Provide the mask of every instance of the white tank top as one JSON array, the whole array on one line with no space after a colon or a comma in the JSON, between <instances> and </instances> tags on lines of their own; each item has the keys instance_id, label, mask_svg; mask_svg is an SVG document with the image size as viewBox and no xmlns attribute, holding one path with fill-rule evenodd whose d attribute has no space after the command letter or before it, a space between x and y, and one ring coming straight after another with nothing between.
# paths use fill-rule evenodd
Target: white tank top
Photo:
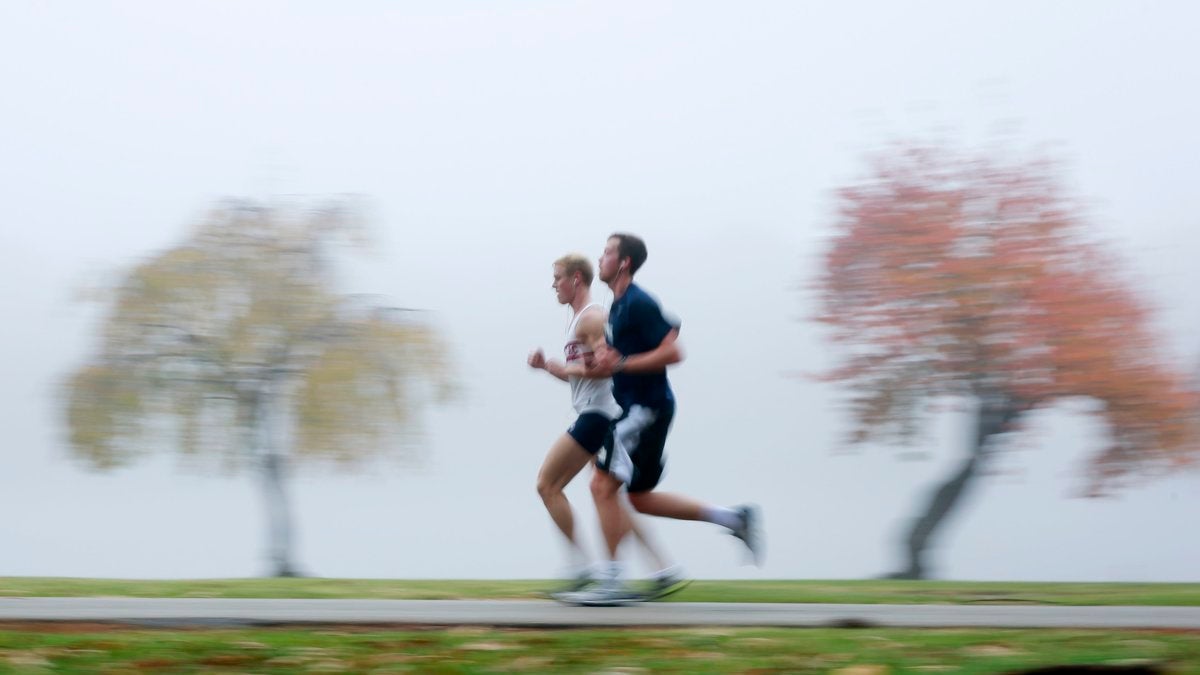
<instances>
[{"instance_id":1,"label":"white tank top","mask_svg":"<svg viewBox=\"0 0 1200 675\"><path fill-rule=\"evenodd\" d=\"M593 412L602 414L614 419L620 416L621 410L612 394L612 378L594 379L572 375L567 378L570 385L573 405L577 413ZM584 365L586 359L593 353L591 349L578 340L576 332L579 321L582 315L594 307L601 307L597 302L586 306L573 316L568 326L566 344L564 350L566 366Z\"/></svg>"}]
</instances>

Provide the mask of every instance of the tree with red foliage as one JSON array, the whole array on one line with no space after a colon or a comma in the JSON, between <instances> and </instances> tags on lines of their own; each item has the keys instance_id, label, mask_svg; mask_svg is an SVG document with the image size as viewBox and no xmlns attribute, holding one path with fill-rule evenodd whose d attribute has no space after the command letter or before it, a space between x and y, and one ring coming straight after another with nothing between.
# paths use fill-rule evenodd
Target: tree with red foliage
<instances>
[{"instance_id":1,"label":"tree with red foliage","mask_svg":"<svg viewBox=\"0 0 1200 675\"><path fill-rule=\"evenodd\" d=\"M868 179L841 190L836 231L818 285L822 303L821 321L831 328L833 340L846 348L847 360L825 377L848 388L853 416L852 441L912 441L939 400L951 397L972 402L974 426L964 464L936 490L907 535L907 566L890 576L898 578L926 578L929 541L979 469L997 435L1014 429L1024 413L1075 396L1098 401L1095 412L1108 426L1110 441L1090 457L1089 495L1105 494L1144 469L1178 467L1194 456L1197 400L1183 373L1169 365L1152 330L1146 305L1120 275L1119 262L1088 234L1078 208L1062 195L1053 161L1006 162L991 157L962 154L943 147L904 146L876 155Z\"/></svg>"}]
</instances>

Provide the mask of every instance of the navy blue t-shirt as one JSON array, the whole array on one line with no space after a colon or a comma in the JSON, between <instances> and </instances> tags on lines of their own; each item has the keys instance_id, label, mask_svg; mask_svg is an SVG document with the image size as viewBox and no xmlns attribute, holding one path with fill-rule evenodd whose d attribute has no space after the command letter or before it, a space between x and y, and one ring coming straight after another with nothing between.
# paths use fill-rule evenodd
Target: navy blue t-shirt
<instances>
[{"instance_id":1,"label":"navy blue t-shirt","mask_svg":"<svg viewBox=\"0 0 1200 675\"><path fill-rule=\"evenodd\" d=\"M651 351L659 346L670 331L679 328L679 321L665 318L657 301L635 284L630 284L623 295L612 303L608 316L607 335L609 344L623 355L628 356ZM665 370L659 373L636 374L620 372L613 374L613 392L618 404L627 410L633 405L641 405L653 408L660 408L674 401Z\"/></svg>"}]
</instances>

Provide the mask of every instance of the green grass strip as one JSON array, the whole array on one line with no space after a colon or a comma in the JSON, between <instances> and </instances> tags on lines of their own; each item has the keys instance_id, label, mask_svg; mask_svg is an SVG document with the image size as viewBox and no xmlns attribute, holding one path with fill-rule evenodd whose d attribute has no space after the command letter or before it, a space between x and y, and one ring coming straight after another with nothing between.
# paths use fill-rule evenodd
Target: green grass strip
<instances>
[{"instance_id":1,"label":"green grass strip","mask_svg":"<svg viewBox=\"0 0 1200 675\"><path fill-rule=\"evenodd\" d=\"M752 672L830 672L845 675L882 675L886 673L997 673L1050 665L1161 665L1173 672L1200 672L1200 634L1183 632L1048 630L756 629L631 630L501 630L469 628L425 631L260 629L252 630L102 630L92 627L76 633L69 626L13 631L10 626L0 631L0 672L164 672L175 673L232 672L276 673L319 672L391 673L395 672L481 673L500 672L676 672L699 673Z\"/></svg>"},{"instance_id":2,"label":"green grass strip","mask_svg":"<svg viewBox=\"0 0 1200 675\"><path fill-rule=\"evenodd\" d=\"M817 580L698 580L670 600L689 602L767 602L901 604L1012 604L1200 606L1200 584L1172 583L1082 583L859 580L837 581ZM535 599L557 582L544 580L401 580L301 578L297 579L270 579L132 580L23 577L0 577L0 597L59 597L274 598L483 599Z\"/></svg>"}]
</instances>

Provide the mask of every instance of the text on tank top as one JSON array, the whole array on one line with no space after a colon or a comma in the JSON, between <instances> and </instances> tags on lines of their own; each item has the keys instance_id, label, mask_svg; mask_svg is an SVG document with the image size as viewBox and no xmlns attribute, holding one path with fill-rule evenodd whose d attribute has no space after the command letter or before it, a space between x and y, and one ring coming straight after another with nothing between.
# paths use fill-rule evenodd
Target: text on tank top
<instances>
[{"instance_id":1,"label":"text on tank top","mask_svg":"<svg viewBox=\"0 0 1200 675\"><path fill-rule=\"evenodd\" d=\"M577 412L595 411L611 416L618 415L620 410L611 393L611 379L600 380L569 376L572 395L572 402ZM583 314L595 307L602 307L597 303L592 303L580 309L572 318L568 327L566 344L564 348L565 365L585 365L594 351L578 339L577 332L578 324Z\"/></svg>"}]
</instances>

